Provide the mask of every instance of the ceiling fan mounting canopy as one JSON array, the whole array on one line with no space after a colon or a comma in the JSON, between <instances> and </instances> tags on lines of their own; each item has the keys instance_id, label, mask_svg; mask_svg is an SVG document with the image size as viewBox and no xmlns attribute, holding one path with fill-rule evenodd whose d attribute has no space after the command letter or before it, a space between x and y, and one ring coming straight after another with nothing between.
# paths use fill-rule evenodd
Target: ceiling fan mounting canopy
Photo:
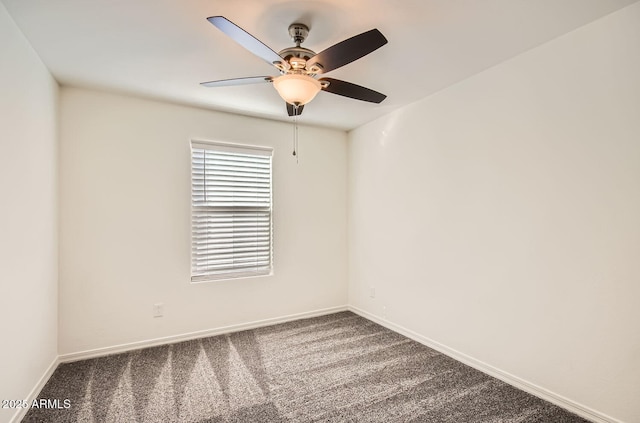
<instances>
[{"instance_id":1,"label":"ceiling fan mounting canopy","mask_svg":"<svg viewBox=\"0 0 640 423\"><path fill-rule=\"evenodd\" d=\"M300 23L294 23L289 26L288 31L291 37L293 42L298 46L305 41L308 36L309 32L309 28L305 25Z\"/></svg>"},{"instance_id":2,"label":"ceiling fan mounting canopy","mask_svg":"<svg viewBox=\"0 0 640 423\"><path fill-rule=\"evenodd\" d=\"M328 78L315 79L317 75L329 72L361 58L386 44L387 40L376 28L344 40L318 53L300 46L309 35L309 27L300 23L294 23L289 26L288 31L295 46L286 48L277 53L253 36L223 16L214 16L206 19L212 24L239 44L279 70L282 76L274 77L270 76L250 77L221 80L201 83L205 87L213 87L250 84L264 82L273 82L276 89L286 103L289 116L299 115L302 111L302 106L312 100L320 90L366 102L379 103L385 99L385 95L375 91L349 82Z\"/></svg>"}]
</instances>

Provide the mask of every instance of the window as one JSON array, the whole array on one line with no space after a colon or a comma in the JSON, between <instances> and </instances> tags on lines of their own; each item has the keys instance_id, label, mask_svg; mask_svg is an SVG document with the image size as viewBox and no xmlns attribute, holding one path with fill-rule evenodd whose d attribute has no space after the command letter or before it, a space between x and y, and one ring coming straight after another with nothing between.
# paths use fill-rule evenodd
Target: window
<instances>
[{"instance_id":1,"label":"window","mask_svg":"<svg viewBox=\"0 0 640 423\"><path fill-rule=\"evenodd\" d=\"M271 169L272 150L267 148L242 146L229 144L192 141L192 245L191 282L270 274L272 268Z\"/></svg>"}]
</instances>

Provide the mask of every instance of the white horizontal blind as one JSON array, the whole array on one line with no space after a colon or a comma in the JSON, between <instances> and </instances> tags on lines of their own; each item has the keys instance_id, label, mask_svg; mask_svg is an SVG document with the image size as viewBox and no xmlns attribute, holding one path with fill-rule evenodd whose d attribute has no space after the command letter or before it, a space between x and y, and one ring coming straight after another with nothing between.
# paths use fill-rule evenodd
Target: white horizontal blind
<instances>
[{"instance_id":1,"label":"white horizontal blind","mask_svg":"<svg viewBox=\"0 0 640 423\"><path fill-rule=\"evenodd\" d=\"M192 281L197 281L267 274L271 271L272 259L271 201L271 150L224 144L210 144L192 141Z\"/></svg>"}]
</instances>

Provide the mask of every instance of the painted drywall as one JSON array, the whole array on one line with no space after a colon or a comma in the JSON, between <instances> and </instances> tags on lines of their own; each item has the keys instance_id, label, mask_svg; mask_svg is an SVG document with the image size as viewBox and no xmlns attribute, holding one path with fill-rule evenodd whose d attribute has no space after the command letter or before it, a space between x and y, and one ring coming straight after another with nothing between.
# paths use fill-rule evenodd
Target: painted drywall
<instances>
[{"instance_id":1,"label":"painted drywall","mask_svg":"<svg viewBox=\"0 0 640 423\"><path fill-rule=\"evenodd\" d=\"M342 131L303 126L299 128L300 163L292 157L293 125L75 88L62 87L61 93L60 200L60 354L66 354L184 334L345 305L347 300L346 191L347 134ZM274 271L272 276L190 284L190 139L221 141L273 147L273 185ZM154 303L164 303L164 317L153 318Z\"/></svg>"},{"instance_id":2,"label":"painted drywall","mask_svg":"<svg viewBox=\"0 0 640 423\"><path fill-rule=\"evenodd\" d=\"M0 273L0 327L3 346L0 350L0 400L25 400L57 357L57 288L58 266L57 243L57 116L58 88L56 83L0 2ZM0 422L9 421L17 409L0 408Z\"/></svg>"},{"instance_id":3,"label":"painted drywall","mask_svg":"<svg viewBox=\"0 0 640 423\"><path fill-rule=\"evenodd\" d=\"M428 98L354 130L349 135L349 304L584 406L624 422L638 422L640 417L640 223L640 4L635 4L488 70Z\"/></svg>"}]
</instances>

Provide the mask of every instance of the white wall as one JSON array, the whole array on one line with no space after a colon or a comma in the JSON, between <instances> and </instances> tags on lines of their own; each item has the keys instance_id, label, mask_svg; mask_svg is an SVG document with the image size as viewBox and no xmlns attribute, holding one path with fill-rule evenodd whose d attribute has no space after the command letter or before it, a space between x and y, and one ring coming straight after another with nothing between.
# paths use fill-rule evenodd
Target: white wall
<instances>
[{"instance_id":1,"label":"white wall","mask_svg":"<svg viewBox=\"0 0 640 423\"><path fill-rule=\"evenodd\" d=\"M58 86L0 2L0 276L0 328L2 339L0 351L0 399L25 399L57 357L57 123ZM0 422L8 421L16 410L0 409Z\"/></svg>"},{"instance_id":2,"label":"white wall","mask_svg":"<svg viewBox=\"0 0 640 423\"><path fill-rule=\"evenodd\" d=\"M64 354L210 329L345 305L347 300L346 191L346 132L308 127L300 127L300 164L291 156L293 127L288 124L73 88L64 87L61 91L60 215L60 353ZM196 284L190 284L190 142L192 138L270 146L274 148L273 168L274 202L274 276ZM165 303L165 316L153 319L151 306L158 302Z\"/></svg>"},{"instance_id":3,"label":"white wall","mask_svg":"<svg viewBox=\"0 0 640 423\"><path fill-rule=\"evenodd\" d=\"M349 302L354 306L587 407L626 422L638 422L640 414L640 180L640 4L635 4L495 67L428 98L350 132L349 138ZM369 286L377 289L375 298L369 297Z\"/></svg>"}]
</instances>

